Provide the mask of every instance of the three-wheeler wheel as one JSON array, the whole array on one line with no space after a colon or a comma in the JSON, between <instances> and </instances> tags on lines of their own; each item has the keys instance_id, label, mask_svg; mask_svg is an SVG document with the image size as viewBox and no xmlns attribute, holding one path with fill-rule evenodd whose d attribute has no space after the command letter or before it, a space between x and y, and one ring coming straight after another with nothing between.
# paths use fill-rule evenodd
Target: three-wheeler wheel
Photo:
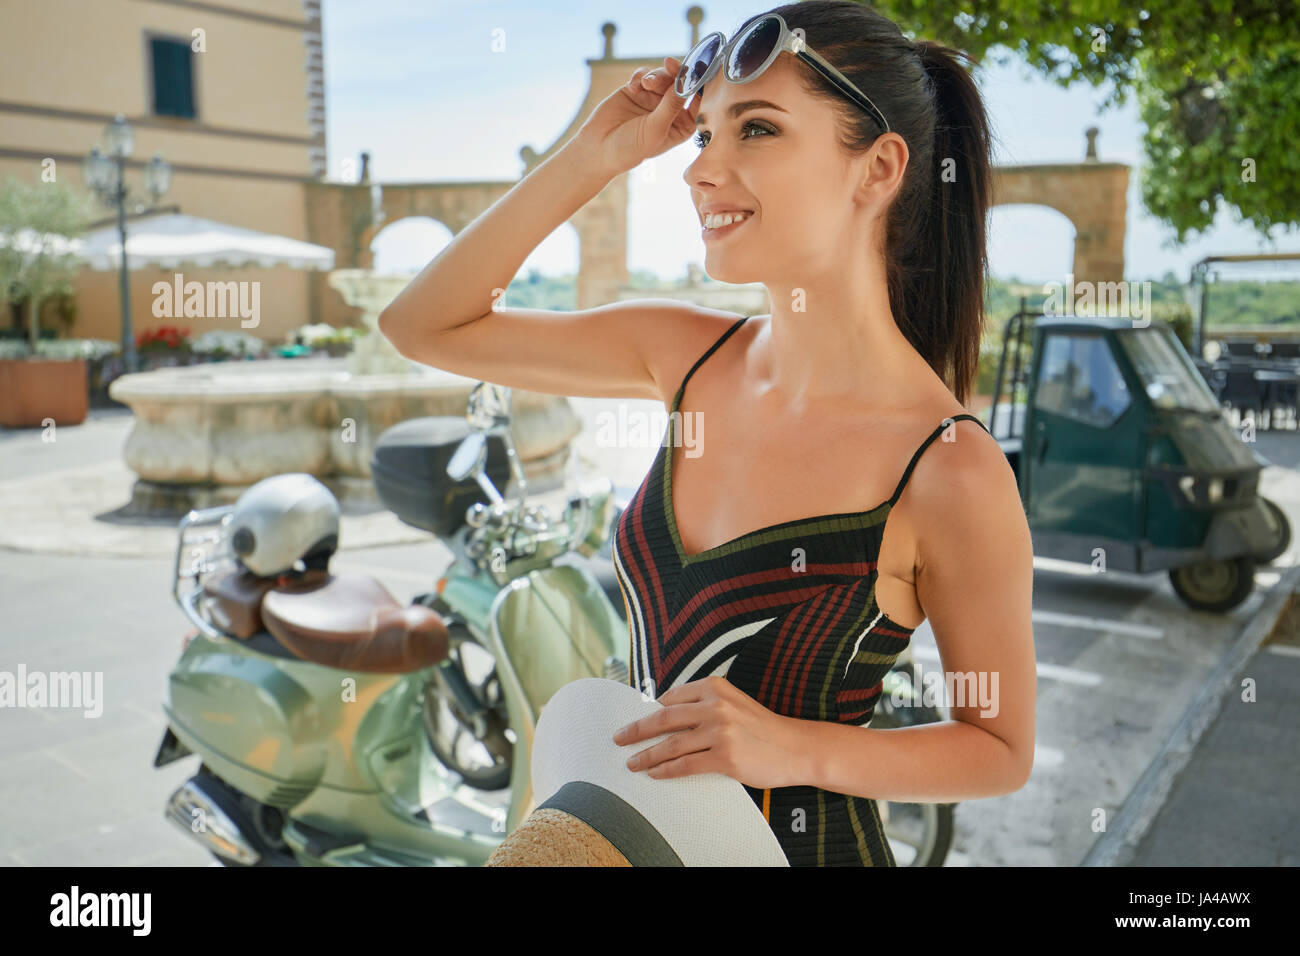
<instances>
[{"instance_id":1,"label":"three-wheeler wheel","mask_svg":"<svg viewBox=\"0 0 1300 956\"><path fill-rule=\"evenodd\" d=\"M1220 612L1231 610L1241 604L1253 590L1256 559L1250 555L1236 558L1206 561L1171 569L1169 575L1174 590L1185 603L1194 609Z\"/></svg>"},{"instance_id":2,"label":"three-wheeler wheel","mask_svg":"<svg viewBox=\"0 0 1300 956\"><path fill-rule=\"evenodd\" d=\"M1281 534L1277 543L1269 551L1255 556L1259 564L1268 564L1274 561L1287 551L1290 545L1292 533L1290 523L1284 511L1274 502L1266 498L1260 498L1275 518L1280 526Z\"/></svg>"}]
</instances>

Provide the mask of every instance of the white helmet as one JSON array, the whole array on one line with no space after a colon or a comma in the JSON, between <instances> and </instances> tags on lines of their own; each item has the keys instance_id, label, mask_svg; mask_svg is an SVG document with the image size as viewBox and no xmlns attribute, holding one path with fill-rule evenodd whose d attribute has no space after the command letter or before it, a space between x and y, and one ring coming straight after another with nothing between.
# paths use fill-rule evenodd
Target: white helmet
<instances>
[{"instance_id":1,"label":"white helmet","mask_svg":"<svg viewBox=\"0 0 1300 956\"><path fill-rule=\"evenodd\" d=\"M309 473L291 473L272 476L257 482L245 491L236 502L229 529L231 549L243 565L257 575L272 576L290 571L296 562L310 555L326 560L337 549L340 510L336 499L326 486Z\"/></svg>"}]
</instances>

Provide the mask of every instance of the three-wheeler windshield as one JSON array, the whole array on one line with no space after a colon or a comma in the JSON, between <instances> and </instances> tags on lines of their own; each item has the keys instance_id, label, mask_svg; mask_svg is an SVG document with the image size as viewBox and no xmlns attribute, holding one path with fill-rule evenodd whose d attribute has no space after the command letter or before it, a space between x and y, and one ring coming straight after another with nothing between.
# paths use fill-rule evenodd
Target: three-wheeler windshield
<instances>
[{"instance_id":1,"label":"three-wheeler windshield","mask_svg":"<svg viewBox=\"0 0 1300 956\"><path fill-rule=\"evenodd\" d=\"M1220 412L1220 406L1213 393L1170 328L1150 326L1146 328L1121 329L1116 334L1152 402L1159 408L1181 408L1207 412Z\"/></svg>"}]
</instances>

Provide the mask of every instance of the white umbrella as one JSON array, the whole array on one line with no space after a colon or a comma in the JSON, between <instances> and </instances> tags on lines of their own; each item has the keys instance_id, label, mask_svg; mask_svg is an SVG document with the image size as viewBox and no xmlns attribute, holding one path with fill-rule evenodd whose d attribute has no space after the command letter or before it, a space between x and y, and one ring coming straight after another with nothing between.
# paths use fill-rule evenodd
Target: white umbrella
<instances>
[{"instance_id":1,"label":"white umbrella","mask_svg":"<svg viewBox=\"0 0 1300 956\"><path fill-rule=\"evenodd\" d=\"M179 213L171 213L128 222L127 257L129 267L153 266L173 268L183 265L205 267L222 265L271 267L281 265L305 269L330 270L334 267L335 253L328 247ZM112 270L120 267L121 244L117 226L107 226L84 235L76 244L78 253L91 269Z\"/></svg>"},{"instance_id":2,"label":"white umbrella","mask_svg":"<svg viewBox=\"0 0 1300 956\"><path fill-rule=\"evenodd\" d=\"M41 235L28 227L15 232L12 243L5 234L0 233L0 246L14 246L25 256L30 257L42 252L48 255L61 255L71 252L77 252L79 248L78 240L73 240L61 235L49 233Z\"/></svg>"}]
</instances>

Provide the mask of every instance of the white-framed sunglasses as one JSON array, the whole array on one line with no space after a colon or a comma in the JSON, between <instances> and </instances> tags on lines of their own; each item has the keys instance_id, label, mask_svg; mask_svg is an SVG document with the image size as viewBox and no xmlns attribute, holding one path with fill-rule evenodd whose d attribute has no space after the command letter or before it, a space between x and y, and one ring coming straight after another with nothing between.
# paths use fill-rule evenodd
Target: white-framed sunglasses
<instances>
[{"instance_id":1,"label":"white-framed sunglasses","mask_svg":"<svg viewBox=\"0 0 1300 956\"><path fill-rule=\"evenodd\" d=\"M722 67L722 74L729 82L741 84L751 82L767 70L781 52L789 52L818 72L846 96L871 115L885 133L891 130L883 114L863 91L805 43L802 36L790 30L779 14L767 14L755 20L727 41L723 33L715 31L702 38L683 59L675 81L675 92L688 102Z\"/></svg>"}]
</instances>

